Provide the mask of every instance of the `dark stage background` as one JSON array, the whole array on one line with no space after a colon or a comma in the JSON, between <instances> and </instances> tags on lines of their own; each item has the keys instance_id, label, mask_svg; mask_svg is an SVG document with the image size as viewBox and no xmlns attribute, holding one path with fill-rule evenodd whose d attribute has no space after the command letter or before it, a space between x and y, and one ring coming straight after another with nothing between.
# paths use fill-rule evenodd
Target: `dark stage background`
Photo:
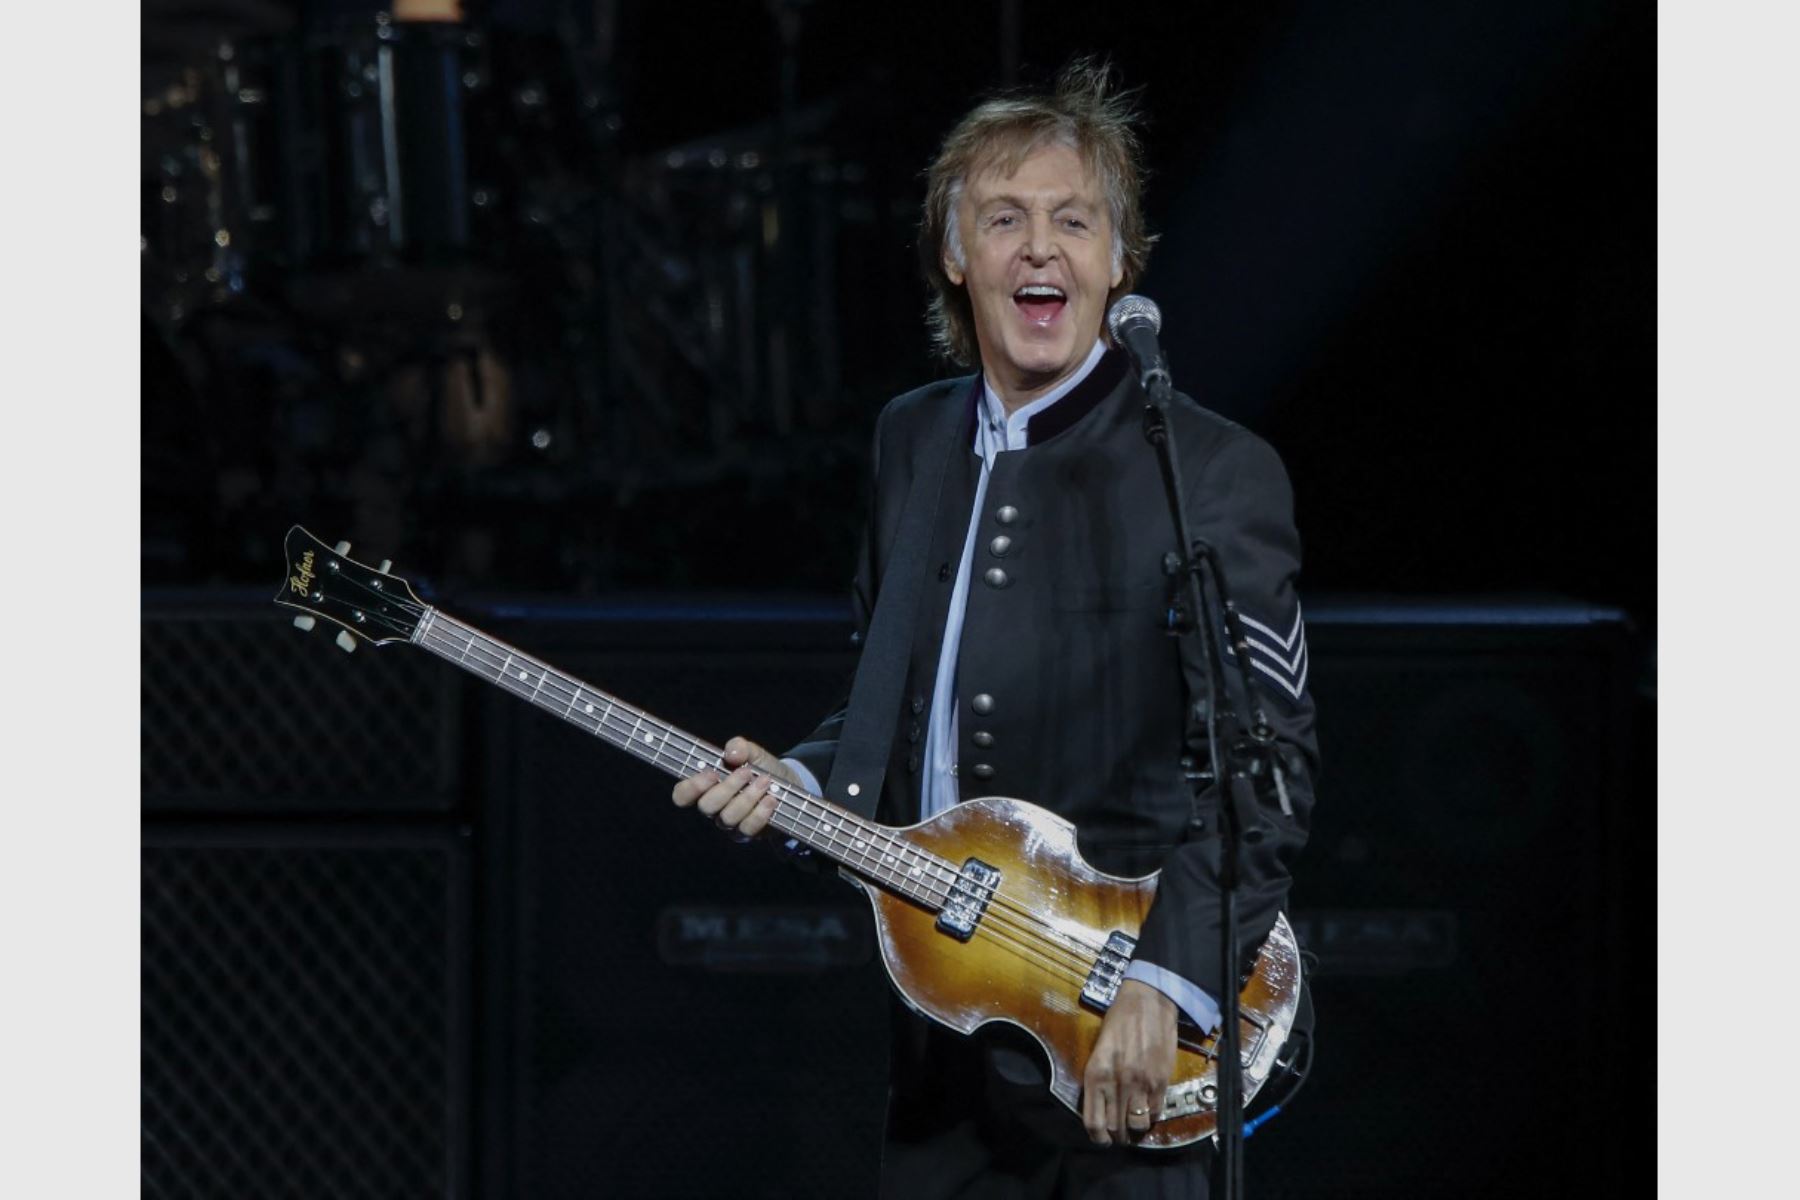
<instances>
[{"instance_id":1,"label":"dark stage background","mask_svg":"<svg viewBox=\"0 0 1800 1200\"><path fill-rule=\"evenodd\" d=\"M811 726L850 668L845 598L872 421L887 397L932 377L911 238L933 143L985 88L1044 78L1075 52L1104 51L1144 96L1157 249L1140 290L1160 302L1177 385L1271 439L1294 477L1326 773L1294 907L1319 962L1319 1066L1296 1104L1249 1142L1253 1192L1285 1196L1555 1194L1624 1188L1649 1158L1651 1013L1631 981L1649 969L1653 702L1654 7L1632 3L1056 5L494 0L456 26L379 23L373 5L148 0L143 11L144 1177L145 1195L848 1195L868 1190L881 1116L885 992L854 895L668 809L666 780L404 649L346 657L273 612L283 533L295 520L408 578L450 608L708 738L742 731L779 746Z\"/></svg>"}]
</instances>

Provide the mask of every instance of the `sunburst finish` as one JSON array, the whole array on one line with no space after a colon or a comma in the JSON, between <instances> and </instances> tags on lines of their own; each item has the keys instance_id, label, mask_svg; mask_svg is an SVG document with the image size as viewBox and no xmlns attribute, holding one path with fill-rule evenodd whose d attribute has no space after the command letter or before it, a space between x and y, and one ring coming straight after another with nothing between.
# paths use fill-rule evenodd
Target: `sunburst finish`
<instances>
[{"instance_id":1,"label":"sunburst finish","mask_svg":"<svg viewBox=\"0 0 1800 1200\"><path fill-rule=\"evenodd\" d=\"M964 1034L994 1020L1026 1029L1041 1045L1048 1061L1053 1095L1078 1114L1082 1078L1104 1015L1084 1005L1080 996L1088 971L1108 937L1115 930L1136 938L1156 892L1157 875L1128 879L1101 873L1080 857L1072 824L1044 809L1015 799L988 797L963 803L925 823L894 831L898 836L959 866L973 857L1001 871L999 888L971 939L965 943L937 928L937 911L868 883L882 958L894 985L910 1004L925 1015ZM1283 916L1260 951L1255 970L1241 994L1246 1100L1262 1084L1293 1024L1300 980L1297 946ZM1201 1040L1182 1039L1164 1110L1139 1144L1159 1148L1180 1146L1213 1135L1214 1036Z\"/></svg>"}]
</instances>

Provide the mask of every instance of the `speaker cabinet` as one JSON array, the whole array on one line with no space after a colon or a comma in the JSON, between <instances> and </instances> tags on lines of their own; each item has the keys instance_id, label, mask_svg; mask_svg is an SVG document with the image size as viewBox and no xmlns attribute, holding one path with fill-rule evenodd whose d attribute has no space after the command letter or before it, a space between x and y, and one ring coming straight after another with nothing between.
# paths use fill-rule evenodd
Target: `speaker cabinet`
<instances>
[{"instance_id":1,"label":"speaker cabinet","mask_svg":"<svg viewBox=\"0 0 1800 1200\"><path fill-rule=\"evenodd\" d=\"M647 765L407 647L345 657L254 607L147 598L144 632L143 1179L146 1196L848 1196L873 1194L885 1100L888 986L871 948L866 903L828 871L789 861L767 844L742 846L668 800L673 781ZM1306 1091L1246 1144L1256 1194L1289 1198L1628 1193L1653 1124L1653 815L1647 722L1633 733L1633 640L1618 616L1564 606L1386 607L1317 603L1307 613L1324 766L1311 841L1297 871L1291 912L1315 956L1316 1054ZM562 668L716 743L741 732L776 750L797 740L846 692L853 661L840 611L761 602L748 606L466 610L468 617Z\"/></svg>"},{"instance_id":2,"label":"speaker cabinet","mask_svg":"<svg viewBox=\"0 0 1800 1200\"><path fill-rule=\"evenodd\" d=\"M148 1197L460 1197L468 1195L470 1026L466 845L457 833L356 827L334 829L166 826L146 829L142 853L142 1191Z\"/></svg>"},{"instance_id":3,"label":"speaker cabinet","mask_svg":"<svg viewBox=\"0 0 1800 1200\"><path fill-rule=\"evenodd\" d=\"M1618 616L1572 608L1403 611L1342 607L1308 614L1323 765L1312 834L1292 893L1302 937L1321 960L1314 982L1317 1015L1315 1071L1295 1104L1246 1144L1256 1193L1267 1197L1347 1197L1623 1194L1633 1167L1625 1148L1650 1144L1653 986L1644 980L1653 959L1633 956L1653 918L1654 798L1630 795L1631 640Z\"/></svg>"},{"instance_id":4,"label":"speaker cabinet","mask_svg":"<svg viewBox=\"0 0 1800 1200\"><path fill-rule=\"evenodd\" d=\"M266 597L146 595L141 631L141 780L143 809L153 815L434 813L451 810L459 794L461 679L454 667L406 649L362 649L350 656L337 649L326 626L304 636Z\"/></svg>"}]
</instances>

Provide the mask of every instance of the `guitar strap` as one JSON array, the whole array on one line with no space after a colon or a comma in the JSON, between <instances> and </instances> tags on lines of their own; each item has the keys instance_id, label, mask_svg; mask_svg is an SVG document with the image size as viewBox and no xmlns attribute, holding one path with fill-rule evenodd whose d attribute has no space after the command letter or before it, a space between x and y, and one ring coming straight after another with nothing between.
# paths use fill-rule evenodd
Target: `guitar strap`
<instances>
[{"instance_id":1,"label":"guitar strap","mask_svg":"<svg viewBox=\"0 0 1800 1200\"><path fill-rule=\"evenodd\" d=\"M827 799L866 818L872 818L882 792L903 691L943 485L949 461L968 429L968 418L976 393L964 392L965 403L946 403L926 436L921 461L925 469L914 476L881 580L875 607L852 686L846 714L825 793ZM972 387L982 386L978 375Z\"/></svg>"}]
</instances>

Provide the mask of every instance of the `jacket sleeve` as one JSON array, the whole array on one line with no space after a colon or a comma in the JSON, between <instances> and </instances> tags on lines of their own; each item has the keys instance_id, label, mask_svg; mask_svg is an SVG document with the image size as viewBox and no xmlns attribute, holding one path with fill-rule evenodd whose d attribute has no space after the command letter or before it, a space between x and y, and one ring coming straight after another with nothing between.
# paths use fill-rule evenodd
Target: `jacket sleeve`
<instances>
[{"instance_id":1,"label":"jacket sleeve","mask_svg":"<svg viewBox=\"0 0 1800 1200\"><path fill-rule=\"evenodd\" d=\"M1240 840L1238 927L1247 965L1287 902L1292 866L1306 841L1313 801L1313 782L1318 766L1313 704L1306 686L1310 658L1295 584L1301 561L1290 483L1276 452L1258 437L1241 430L1219 447L1187 486L1192 534L1214 546L1232 601L1242 617L1249 645L1250 674L1275 736L1276 778L1257 785L1257 814L1264 836L1258 841ZM1142 927L1135 957L1193 982L1213 998L1222 995L1224 983L1220 960L1219 795L1216 783L1198 797L1204 827L1172 852L1162 866L1157 895ZM1207 695L1207 671L1197 637L1181 638L1182 672L1189 706ZM1236 656L1227 652L1225 689L1228 702L1249 723Z\"/></svg>"}]
</instances>

